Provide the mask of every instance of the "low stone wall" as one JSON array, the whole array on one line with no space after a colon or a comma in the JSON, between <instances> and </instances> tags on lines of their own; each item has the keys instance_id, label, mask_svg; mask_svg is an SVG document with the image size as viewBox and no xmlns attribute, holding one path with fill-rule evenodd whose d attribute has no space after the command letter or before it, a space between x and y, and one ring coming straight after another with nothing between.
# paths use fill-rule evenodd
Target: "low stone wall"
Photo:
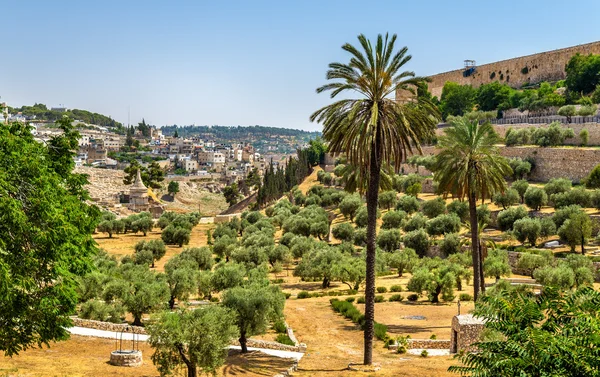
<instances>
[{"instance_id":1,"label":"low stone wall","mask_svg":"<svg viewBox=\"0 0 600 377\"><path fill-rule=\"evenodd\" d=\"M411 349L450 349L451 345L451 340L444 340L422 339L408 339L408 348Z\"/></svg>"},{"instance_id":2,"label":"low stone wall","mask_svg":"<svg viewBox=\"0 0 600 377\"><path fill-rule=\"evenodd\" d=\"M140 351L125 352L113 351L111 353L109 363L114 366L131 367L140 367L143 363L142 352Z\"/></svg>"},{"instance_id":3,"label":"low stone wall","mask_svg":"<svg viewBox=\"0 0 600 377\"><path fill-rule=\"evenodd\" d=\"M247 339L247 346L249 347L267 349L305 353L307 348L305 344L301 344L298 346L291 346L283 344L276 342L261 340L251 339ZM239 340L232 340L231 345L239 346Z\"/></svg>"},{"instance_id":4,"label":"low stone wall","mask_svg":"<svg viewBox=\"0 0 600 377\"><path fill-rule=\"evenodd\" d=\"M74 326L94 329L115 332L120 332L125 331L130 333L141 334L146 334L145 328L137 326L133 326L126 324L128 323L120 324L93 320L83 319L73 316L71 318L73 322Z\"/></svg>"}]
</instances>

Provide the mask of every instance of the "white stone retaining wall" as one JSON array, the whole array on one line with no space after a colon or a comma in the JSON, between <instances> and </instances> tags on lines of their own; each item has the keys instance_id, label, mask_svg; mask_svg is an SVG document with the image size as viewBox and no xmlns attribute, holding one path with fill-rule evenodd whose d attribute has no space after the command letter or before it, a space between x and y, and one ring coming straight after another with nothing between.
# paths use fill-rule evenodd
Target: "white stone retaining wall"
<instances>
[{"instance_id":1,"label":"white stone retaining wall","mask_svg":"<svg viewBox=\"0 0 600 377\"><path fill-rule=\"evenodd\" d=\"M120 332L125 331L130 333L141 334L146 334L145 328L137 326L132 326L125 323L121 324L99 321L94 320L82 319L78 317L70 317L73 321L74 326L78 327L82 327L95 329L100 330L116 332Z\"/></svg>"}]
</instances>

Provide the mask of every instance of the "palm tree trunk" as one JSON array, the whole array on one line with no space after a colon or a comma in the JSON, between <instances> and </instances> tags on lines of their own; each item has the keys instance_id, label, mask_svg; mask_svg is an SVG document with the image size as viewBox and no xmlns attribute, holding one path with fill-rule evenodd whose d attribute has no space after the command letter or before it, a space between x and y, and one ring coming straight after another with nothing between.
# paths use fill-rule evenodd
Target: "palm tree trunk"
<instances>
[{"instance_id":1,"label":"palm tree trunk","mask_svg":"<svg viewBox=\"0 0 600 377\"><path fill-rule=\"evenodd\" d=\"M471 237L472 258L474 271L473 275L474 289L474 300L476 301L478 297L481 287L480 257L479 249L478 234L478 225L476 209L476 194L473 190L469 190L469 209L470 215Z\"/></svg>"},{"instance_id":2,"label":"palm tree trunk","mask_svg":"<svg viewBox=\"0 0 600 377\"><path fill-rule=\"evenodd\" d=\"M376 239L376 229L377 215L378 195L380 176L380 167L377 156L380 154L376 152L377 147L373 147L371 154L371 158L367 196L367 210L368 214L367 235L366 270L365 309L364 342L364 364L368 365L372 364L372 354L374 331L374 308L375 286Z\"/></svg>"}]
</instances>

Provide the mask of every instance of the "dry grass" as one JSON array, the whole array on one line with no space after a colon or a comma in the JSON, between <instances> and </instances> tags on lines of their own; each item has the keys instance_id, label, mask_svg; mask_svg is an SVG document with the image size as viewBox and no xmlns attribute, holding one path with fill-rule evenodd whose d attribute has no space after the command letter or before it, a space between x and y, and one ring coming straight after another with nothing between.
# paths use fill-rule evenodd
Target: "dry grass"
<instances>
[{"instance_id":1,"label":"dry grass","mask_svg":"<svg viewBox=\"0 0 600 377\"><path fill-rule=\"evenodd\" d=\"M0 358L0 375L13 377L20 376L42 377L67 376L88 376L155 377L160 375L151 360L152 350L149 346L142 342L140 346L144 360L143 365L136 368L119 367L108 364L110 352L116 348L114 340L74 336L67 341L52 343L50 348L29 350L11 358L5 357ZM292 360L274 357L258 352L251 352L245 355L232 350L229 354L224 367L219 371L218 376L272 376L292 366ZM183 371L174 376L186 376Z\"/></svg>"}]
</instances>

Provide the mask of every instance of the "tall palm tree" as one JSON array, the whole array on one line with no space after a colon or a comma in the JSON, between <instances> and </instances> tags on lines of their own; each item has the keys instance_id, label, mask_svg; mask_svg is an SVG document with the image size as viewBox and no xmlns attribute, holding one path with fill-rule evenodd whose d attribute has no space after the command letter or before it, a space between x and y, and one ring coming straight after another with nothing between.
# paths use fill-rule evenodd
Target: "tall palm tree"
<instances>
[{"instance_id":1,"label":"tall palm tree","mask_svg":"<svg viewBox=\"0 0 600 377\"><path fill-rule=\"evenodd\" d=\"M446 195L451 194L461 199L468 198L469 206L471 242L474 273L474 295L475 301L482 290L482 258L479 240L478 223L476 209L478 199L491 198L495 193L504 191L507 187L505 177L511 175L512 171L506 159L499 155L499 151L496 145L500 140L490 123L480 124L476 121L470 121L465 118L457 118L450 127L444 130L445 134L438 139L438 147L442 149L438 155L434 169L434 179L439 183L438 190Z\"/></svg>"},{"instance_id":2,"label":"tall palm tree","mask_svg":"<svg viewBox=\"0 0 600 377\"><path fill-rule=\"evenodd\" d=\"M389 164L398 169L408 153L412 153L414 149L420 152L420 143L431 135L439 117L438 109L425 98L419 97L414 100L401 103L394 101L390 96L400 89L414 94L414 88L425 80L412 72L399 70L412 59L405 47L394 53L396 34L389 39L387 33L384 37L379 34L375 46L362 34L358 38L363 51L349 44L342 45L342 49L352 54L349 63L330 63L326 79L334 81L317 89L318 93L331 90L331 98L348 91L358 94L359 98L339 100L316 111L311 117L311 121L316 121L323 124L323 137L329 144L329 151L335 153L344 153L349 163L358 169L355 174L356 179L366 182L368 215L366 264L367 272L365 299L366 297L364 336L364 364L372 364L372 353L374 321L376 213L382 166Z\"/></svg>"}]
</instances>

